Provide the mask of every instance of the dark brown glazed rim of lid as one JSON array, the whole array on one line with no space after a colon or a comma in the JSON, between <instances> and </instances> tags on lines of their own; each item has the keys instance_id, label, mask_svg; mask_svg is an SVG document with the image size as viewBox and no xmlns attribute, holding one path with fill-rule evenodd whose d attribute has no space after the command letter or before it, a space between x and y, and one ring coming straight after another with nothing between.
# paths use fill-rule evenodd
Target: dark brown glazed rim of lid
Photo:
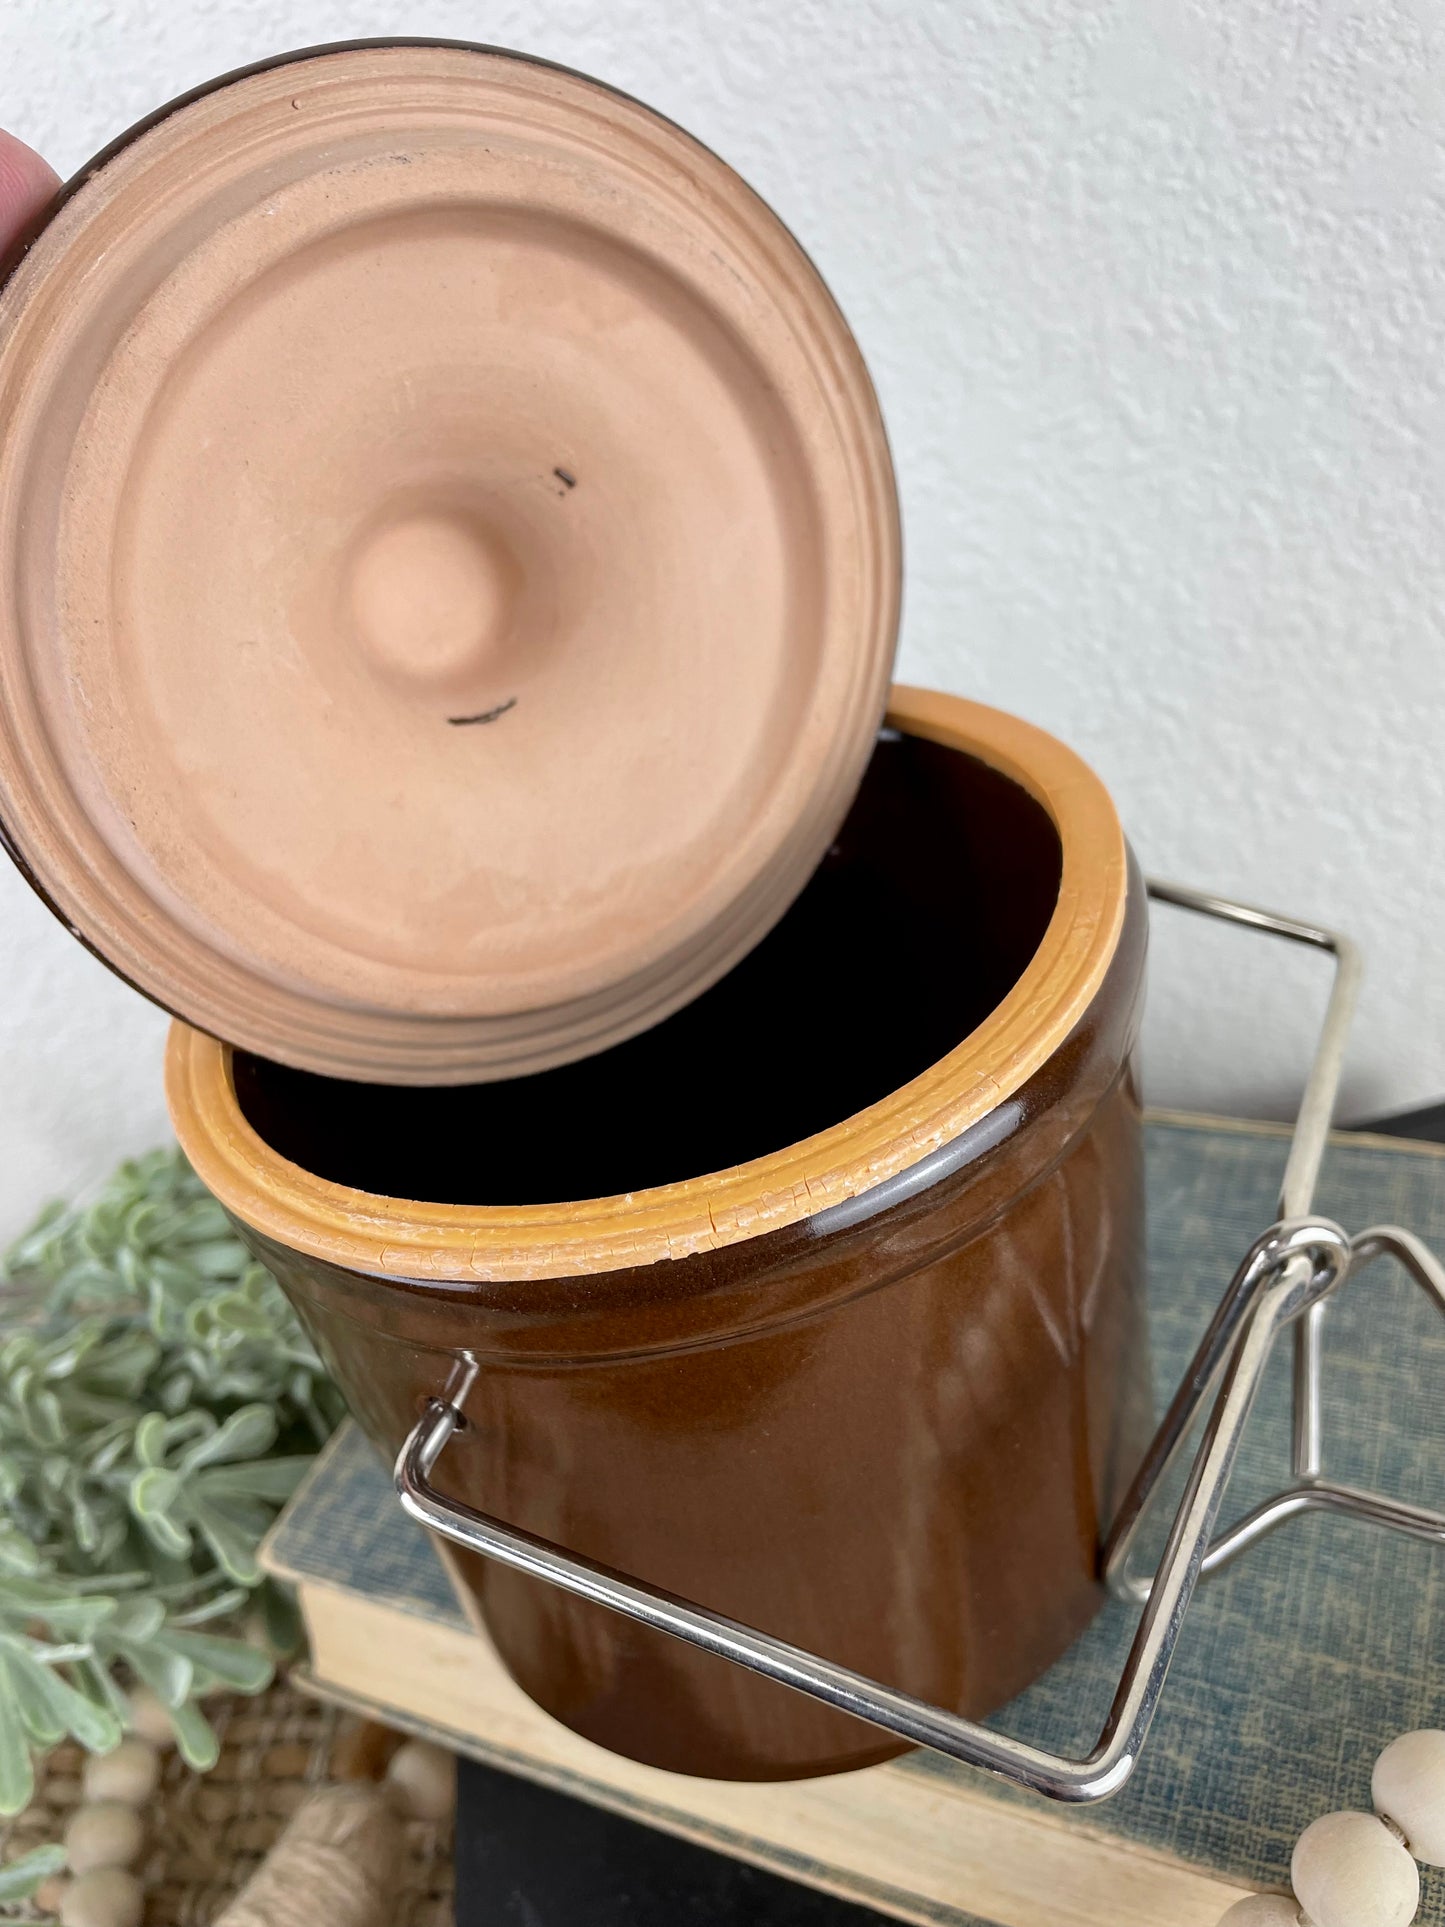
<instances>
[{"instance_id":1,"label":"dark brown glazed rim of lid","mask_svg":"<svg viewBox=\"0 0 1445 1927\"><path fill-rule=\"evenodd\" d=\"M958 1139L1023 1087L1059 1049L1093 1004L1118 949L1128 890L1128 851L1111 797L1100 780L1069 747L1019 718L955 697L900 686L892 692L888 718L901 730L981 760L1018 783L1045 808L1060 837L1061 867L1057 902L1038 948L1017 982L984 1022L928 1070L852 1117L770 1155L672 1184L612 1197L523 1206L449 1205L379 1196L324 1179L282 1157L251 1127L237 1099L229 1048L179 1023L172 1030L167 1059L167 1098L180 1145L208 1187L241 1220L288 1251L361 1272L445 1285L576 1277L640 1266L737 1244L810 1218L873 1191ZM939 849L939 889L950 888L947 848Z\"/></svg>"},{"instance_id":2,"label":"dark brown glazed rim of lid","mask_svg":"<svg viewBox=\"0 0 1445 1927\"><path fill-rule=\"evenodd\" d=\"M226 77L139 124L71 183L0 292L0 824L19 865L67 925L136 987L194 1024L272 1058L336 1075L432 1084L514 1074L585 1054L651 1024L703 990L758 941L801 888L848 808L883 707L896 630L900 572L896 496L876 399L847 327L810 262L771 212L712 154L660 117L595 82L509 54L439 42L373 42L310 51Z\"/></svg>"}]
</instances>

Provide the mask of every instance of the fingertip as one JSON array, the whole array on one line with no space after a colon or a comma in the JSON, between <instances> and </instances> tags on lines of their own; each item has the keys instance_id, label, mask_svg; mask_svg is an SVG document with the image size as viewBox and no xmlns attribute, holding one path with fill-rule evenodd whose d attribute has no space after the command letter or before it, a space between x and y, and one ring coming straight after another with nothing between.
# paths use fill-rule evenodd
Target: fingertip
<instances>
[{"instance_id":1,"label":"fingertip","mask_svg":"<svg viewBox=\"0 0 1445 1927\"><path fill-rule=\"evenodd\" d=\"M0 245L4 244L38 214L60 187L59 177L39 155L15 137L0 129Z\"/></svg>"}]
</instances>

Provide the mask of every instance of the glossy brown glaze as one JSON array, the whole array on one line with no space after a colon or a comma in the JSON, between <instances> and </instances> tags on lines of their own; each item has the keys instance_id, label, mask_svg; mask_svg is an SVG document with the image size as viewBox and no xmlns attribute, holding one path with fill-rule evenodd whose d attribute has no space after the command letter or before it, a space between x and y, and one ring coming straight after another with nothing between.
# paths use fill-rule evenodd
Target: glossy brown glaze
<instances>
[{"instance_id":1,"label":"glossy brown glaze","mask_svg":"<svg viewBox=\"0 0 1445 1927\"><path fill-rule=\"evenodd\" d=\"M1140 1008L1146 920L1137 872L1116 954L1091 1008L1039 1071L970 1133L975 1153L951 1176L912 1200L830 1234L809 1220L711 1252L592 1276L471 1284L368 1277L246 1234L284 1284L370 1435L391 1452L465 1347L484 1367L461 1435L440 1468L445 1489L519 1525L937 1702L979 1715L1007 1700L1066 1648L1099 1604L1095 1547L1147 1426L1138 1101L1129 1062ZM468 1124L453 1093L432 1127L411 1095L326 1085L240 1059L237 1078L251 1124L341 1182L376 1189L433 1169L444 1197L525 1201L583 1183L614 1184L631 1161L642 1185L695 1156L747 1156L837 1104L868 1103L872 1081L907 1078L919 1052L945 1049L1025 958L1057 878L1057 854L1029 797L958 754L907 739L883 745L826 870L755 959L753 982L695 1014L670 1087L634 1042L594 1073L617 1103L613 1132L578 1099L533 1111L518 1087L514 1144L493 1084ZM791 1777L864 1765L900 1750L873 1729L510 1572L462 1559L491 1634L520 1684L559 1719L604 1745L666 1768L723 1777ZM837 1048L787 1054L768 1011L809 965ZM946 913L907 856L924 849L965 885ZM711 1060L721 1103L686 1065ZM753 1055L742 1042L750 1004L762 1029ZM757 1075L782 1050L791 1075ZM876 865L893 850L893 898ZM830 971L847 1010L826 1007Z\"/></svg>"}]
</instances>

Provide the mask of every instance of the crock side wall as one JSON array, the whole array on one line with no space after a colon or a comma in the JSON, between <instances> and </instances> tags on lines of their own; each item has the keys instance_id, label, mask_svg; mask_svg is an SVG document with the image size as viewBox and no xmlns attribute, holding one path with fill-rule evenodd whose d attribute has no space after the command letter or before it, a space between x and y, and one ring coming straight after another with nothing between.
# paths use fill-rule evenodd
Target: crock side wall
<instances>
[{"instance_id":1,"label":"crock side wall","mask_svg":"<svg viewBox=\"0 0 1445 1927\"><path fill-rule=\"evenodd\" d=\"M477 1287L366 1277L288 1252L240 1227L288 1292L367 1432L390 1455L465 1348L483 1363L462 1435L447 1449L438 1483L469 1504L940 1704L980 1715L1010 1698L1066 1648L1098 1607L1096 1545L1149 1426L1139 1106L1131 1059L1142 998L1146 911L1136 868L1118 952L1085 1019L1011 1103L993 1145L920 1197L823 1238L804 1225L688 1259L599 1276ZM530 1579L457 1555L504 1661L537 1702L588 1738L661 1767L719 1777L790 1777L855 1767L901 1750L874 1729Z\"/></svg>"}]
</instances>

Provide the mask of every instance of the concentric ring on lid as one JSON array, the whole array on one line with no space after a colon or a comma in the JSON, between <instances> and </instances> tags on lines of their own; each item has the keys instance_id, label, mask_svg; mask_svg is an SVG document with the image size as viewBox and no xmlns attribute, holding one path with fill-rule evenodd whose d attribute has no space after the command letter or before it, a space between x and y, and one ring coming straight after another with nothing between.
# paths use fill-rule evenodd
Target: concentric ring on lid
<instances>
[{"instance_id":1,"label":"concentric ring on lid","mask_svg":"<svg viewBox=\"0 0 1445 1927\"><path fill-rule=\"evenodd\" d=\"M896 632L900 566L895 489L877 404L853 339L815 270L773 214L723 163L665 120L592 81L508 54L425 44L376 44L317 52L230 78L144 125L73 186L0 296L0 823L22 866L63 918L132 983L200 1028L278 1060L337 1075L432 1084L512 1075L588 1053L653 1023L706 988L759 940L799 891L847 810L884 707Z\"/></svg>"}]
</instances>

